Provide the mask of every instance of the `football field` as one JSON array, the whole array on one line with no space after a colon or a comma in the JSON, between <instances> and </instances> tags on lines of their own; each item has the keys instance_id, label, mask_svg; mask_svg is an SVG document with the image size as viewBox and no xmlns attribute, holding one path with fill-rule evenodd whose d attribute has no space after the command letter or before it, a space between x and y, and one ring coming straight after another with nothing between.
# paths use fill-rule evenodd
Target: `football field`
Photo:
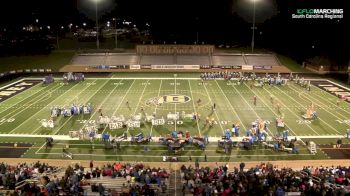
<instances>
[{"instance_id":1,"label":"football field","mask_svg":"<svg viewBox=\"0 0 350 196\"><path fill-rule=\"evenodd\" d=\"M132 75L127 78L120 77L108 78L89 78L82 82L65 84L62 80L57 79L54 83L46 85L39 83L28 89L12 97L0 102L0 134L10 134L51 135L68 135L69 131L77 131L89 124L97 124L98 120L101 115L110 117L123 115L127 120L132 116L138 115L142 116L140 128L125 127L117 129L111 129L107 126L99 131L99 133L108 133L116 137L127 131L128 136L140 133L154 137L163 137L175 130L184 132L189 131L192 136L205 136L218 138L222 136L225 129L231 129L233 124L240 125L240 136L246 136L246 130L251 129L251 124L258 119L268 121L267 129L270 136L289 129L289 136L297 136L301 138L336 138L345 134L345 130L350 127L350 106L348 102L342 101L337 106L337 97L315 86L308 91L293 82L289 81L287 85L277 86L252 87L251 81L239 85L236 81L214 80L202 82L196 77L187 78L181 77L165 77L161 78L153 77L144 78L137 75L133 79ZM92 114L82 114L66 117L60 116L54 119L54 128L44 128L41 123L42 119L50 119L50 108L55 107L63 107L70 108L71 104L80 105L85 105L89 103L93 106ZM316 120L304 120L302 116L312 102L315 106L318 116ZM179 113L181 117L185 114L199 114L200 119L181 118L175 121L167 118L167 114ZM153 115L166 121L164 125L154 125L150 122L144 121L145 117ZM276 117L282 117L286 128L277 128L276 123ZM207 126L206 117L213 121L213 127ZM254 105L254 96L256 96L256 105ZM212 109L215 103L215 110Z\"/></svg>"}]
</instances>

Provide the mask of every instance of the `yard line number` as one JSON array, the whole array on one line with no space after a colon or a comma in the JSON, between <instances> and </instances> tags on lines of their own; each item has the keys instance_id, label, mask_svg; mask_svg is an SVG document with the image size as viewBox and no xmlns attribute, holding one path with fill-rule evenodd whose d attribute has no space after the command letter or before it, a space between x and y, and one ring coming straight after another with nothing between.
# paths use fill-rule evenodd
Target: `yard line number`
<instances>
[{"instance_id":1,"label":"yard line number","mask_svg":"<svg viewBox=\"0 0 350 196\"><path fill-rule=\"evenodd\" d=\"M229 121L218 121L220 122L216 121L213 121L213 124L217 124L216 125L220 123L220 124L225 125L227 125ZM185 123L182 121L176 121L177 126L178 125L181 125ZM172 121L168 121L167 123L168 125L172 125L176 122Z\"/></svg>"},{"instance_id":2,"label":"yard line number","mask_svg":"<svg viewBox=\"0 0 350 196\"><path fill-rule=\"evenodd\" d=\"M197 84L200 85L206 85L204 86L208 85L212 85L208 83L204 83L200 82L200 83Z\"/></svg>"},{"instance_id":3,"label":"yard line number","mask_svg":"<svg viewBox=\"0 0 350 196\"><path fill-rule=\"evenodd\" d=\"M311 124L311 121L309 120L296 120L296 121L299 125L304 124Z\"/></svg>"},{"instance_id":4,"label":"yard line number","mask_svg":"<svg viewBox=\"0 0 350 196\"><path fill-rule=\"evenodd\" d=\"M173 82L169 84L172 86L174 86L176 84ZM181 85L179 84L181 83L176 83L177 86Z\"/></svg>"},{"instance_id":5,"label":"yard line number","mask_svg":"<svg viewBox=\"0 0 350 196\"><path fill-rule=\"evenodd\" d=\"M350 125L350 119L345 119L347 120L334 120L337 122L341 124L345 124Z\"/></svg>"},{"instance_id":6,"label":"yard line number","mask_svg":"<svg viewBox=\"0 0 350 196\"><path fill-rule=\"evenodd\" d=\"M88 124L93 124L97 121L93 120L77 120L78 122L82 124L85 124L90 123Z\"/></svg>"},{"instance_id":7,"label":"yard line number","mask_svg":"<svg viewBox=\"0 0 350 196\"><path fill-rule=\"evenodd\" d=\"M239 84L232 82L231 82L229 82L225 83L229 86L235 86Z\"/></svg>"},{"instance_id":8,"label":"yard line number","mask_svg":"<svg viewBox=\"0 0 350 196\"><path fill-rule=\"evenodd\" d=\"M111 85L120 86L125 84L121 82L116 82L118 83L114 83Z\"/></svg>"},{"instance_id":9,"label":"yard line number","mask_svg":"<svg viewBox=\"0 0 350 196\"><path fill-rule=\"evenodd\" d=\"M88 85L96 85L96 83L94 82L88 82L84 84Z\"/></svg>"},{"instance_id":10,"label":"yard line number","mask_svg":"<svg viewBox=\"0 0 350 196\"><path fill-rule=\"evenodd\" d=\"M183 121L176 121L177 126L178 125L182 125L183 123ZM174 121L168 121L167 124L169 125L173 125L174 123Z\"/></svg>"}]
</instances>

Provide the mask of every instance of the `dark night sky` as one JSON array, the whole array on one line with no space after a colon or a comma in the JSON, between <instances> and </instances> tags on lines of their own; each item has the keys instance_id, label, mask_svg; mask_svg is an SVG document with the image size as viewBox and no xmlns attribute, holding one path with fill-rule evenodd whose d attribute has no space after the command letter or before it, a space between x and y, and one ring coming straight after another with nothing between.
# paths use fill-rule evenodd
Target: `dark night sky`
<instances>
[{"instance_id":1,"label":"dark night sky","mask_svg":"<svg viewBox=\"0 0 350 196\"><path fill-rule=\"evenodd\" d=\"M226 43L242 45L249 45L251 37L251 25L252 7L249 0L175 0L162 1L150 0L105 0L104 5L101 4L101 20L117 16L135 21L140 27L148 21L151 25L151 30L156 39L161 40L182 42L194 42L198 30L200 40L212 43ZM315 45L316 52L325 53L347 53L350 33L346 28L349 24L346 4L346 0L261 0L257 5L256 17L258 26L256 41L257 47L279 48L282 52L285 48L298 49L302 52L309 52L311 46ZM34 0L30 1L20 0L7 1L7 6L2 5L0 15L0 26L9 28L9 25L20 27L33 21L37 18L42 22L50 25L76 23L88 20L92 25L94 21L94 8L89 0ZM339 20L335 19L331 20L327 19L300 20L292 19L291 15L298 8L344 8L344 19ZM337 49L330 50L331 46Z\"/></svg>"}]
</instances>

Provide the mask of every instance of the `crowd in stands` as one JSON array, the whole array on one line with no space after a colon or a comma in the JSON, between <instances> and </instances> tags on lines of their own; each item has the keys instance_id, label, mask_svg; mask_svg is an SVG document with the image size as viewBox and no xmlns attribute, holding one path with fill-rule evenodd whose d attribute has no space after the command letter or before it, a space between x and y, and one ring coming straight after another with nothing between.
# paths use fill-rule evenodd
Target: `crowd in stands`
<instances>
[{"instance_id":1,"label":"crowd in stands","mask_svg":"<svg viewBox=\"0 0 350 196\"><path fill-rule=\"evenodd\" d=\"M115 163L113 164L108 164L104 166L100 169L99 168L93 169L90 163L90 168L92 172L86 172L84 178L88 180L92 178L98 178L102 175L103 176L108 176L114 178L118 177L122 177L126 179L126 181L121 189L122 195L154 195L156 191L165 192L167 188L165 183L165 179L169 178L169 173L165 169L157 168L151 168L140 163L128 164ZM93 183L91 189L100 192L100 187ZM154 186L156 188L150 188Z\"/></svg>"},{"instance_id":2,"label":"crowd in stands","mask_svg":"<svg viewBox=\"0 0 350 196\"><path fill-rule=\"evenodd\" d=\"M16 166L11 166L4 163L0 163L0 190L14 190L12 195L87 195L84 192L83 186L91 186L92 192L97 192L101 195L155 195L155 192L165 192L167 189L165 182L169 177L169 173L164 169L148 167L141 163L131 163L124 164L120 163L108 164L101 167L93 167L93 162L90 163L90 169L77 164L73 166L68 166L61 178L57 177L54 171L59 171L59 169L43 163L38 162L34 164L20 164ZM125 182L120 190L106 190L102 183L97 184L92 182L95 179L99 179L105 177L112 180L118 177L125 179ZM33 180L18 186L18 183L25 180Z\"/></svg>"},{"instance_id":3,"label":"crowd in stands","mask_svg":"<svg viewBox=\"0 0 350 196\"><path fill-rule=\"evenodd\" d=\"M21 192L30 193L40 193L41 191L40 187L36 185L38 184L34 180L33 183L29 184L24 184L20 187L20 183L26 180L36 179L41 175L39 174L48 173L52 173L58 170L60 168L56 167L50 166L49 165L44 163L38 162L32 164L24 163L16 165L9 165L5 163L1 162L3 163L0 163L0 187L1 189L5 189L14 190L19 185L21 190Z\"/></svg>"},{"instance_id":4,"label":"crowd in stands","mask_svg":"<svg viewBox=\"0 0 350 196\"><path fill-rule=\"evenodd\" d=\"M299 171L293 170L290 168L283 168L279 169L271 164L265 164L257 165L255 168L245 169L245 164L241 163L239 167L229 168L228 165L218 166L217 164L214 168L204 167L200 168L197 163L195 167L189 166L187 167L183 165L181 168L181 176L183 184L182 190L183 195L189 193L196 195L206 195L204 196L214 195L229 196L234 195L260 195L283 196L288 192L292 192L296 195L324 196L345 195L350 194L350 167L305 167Z\"/></svg>"},{"instance_id":5,"label":"crowd in stands","mask_svg":"<svg viewBox=\"0 0 350 196\"><path fill-rule=\"evenodd\" d=\"M183 194L188 194L202 196L218 195L222 196L249 195L264 195L283 196L287 193L293 192L293 194L319 196L317 195L328 196L338 195L341 196L350 194L350 167L335 166L327 167L313 167L307 166L300 170L294 170L290 168L279 168L269 163L263 163L252 168L246 169L243 162L236 167L230 169L228 164L220 166L217 164L213 167L200 167L200 163L196 161L195 167L182 165L180 169ZM95 167L92 161L89 168L85 168L77 164L72 167L68 165L62 177L57 177L55 172L61 168L50 166L44 163L37 162L33 164L24 163L13 166L3 163L0 164L0 188L10 190L16 190L10 195L87 195L82 186L92 187L90 191L99 193L99 195L123 195L127 196L132 195L157 195L157 193L165 193L167 189L166 181L170 174L164 169L148 167L141 163L118 163L108 164L101 167ZM118 177L124 179L125 181L119 190L106 189L102 183L94 183L94 179L104 178L113 179ZM37 179L35 182L19 184L29 179Z\"/></svg>"}]
</instances>

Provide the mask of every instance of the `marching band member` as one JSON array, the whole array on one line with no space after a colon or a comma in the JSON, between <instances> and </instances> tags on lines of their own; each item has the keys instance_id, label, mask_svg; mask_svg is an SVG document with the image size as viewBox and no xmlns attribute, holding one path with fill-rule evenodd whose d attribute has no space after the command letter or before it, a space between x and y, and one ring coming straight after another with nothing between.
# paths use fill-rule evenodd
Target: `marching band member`
<instances>
[{"instance_id":1,"label":"marching band member","mask_svg":"<svg viewBox=\"0 0 350 196\"><path fill-rule=\"evenodd\" d=\"M255 96L253 97L254 105L255 107L257 102L257 97Z\"/></svg>"}]
</instances>

